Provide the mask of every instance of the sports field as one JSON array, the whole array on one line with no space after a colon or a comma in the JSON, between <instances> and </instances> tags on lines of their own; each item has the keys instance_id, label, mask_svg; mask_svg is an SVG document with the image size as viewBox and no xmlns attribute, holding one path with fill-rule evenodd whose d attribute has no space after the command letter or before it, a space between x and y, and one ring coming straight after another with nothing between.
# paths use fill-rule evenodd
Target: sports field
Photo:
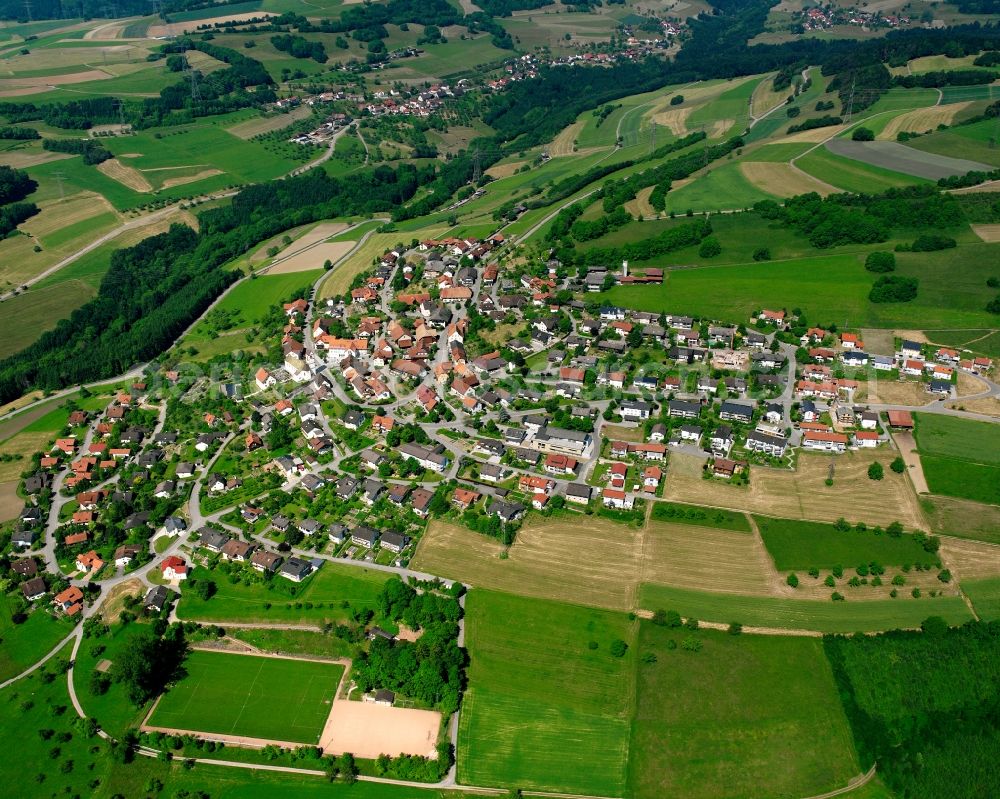
<instances>
[{"instance_id":1,"label":"sports field","mask_svg":"<svg viewBox=\"0 0 1000 799\"><path fill-rule=\"evenodd\" d=\"M639 629L636 716L633 724L629 768L629 794L639 799L658 799L666 796L705 799L727 796L756 798L809 796L844 786L860 771L850 732L820 640L777 636L732 636L716 631L672 630L644 621ZM694 640L702 647L697 653L683 648L686 640Z\"/></svg>"},{"instance_id":2,"label":"sports field","mask_svg":"<svg viewBox=\"0 0 1000 799\"><path fill-rule=\"evenodd\" d=\"M309 744L317 744L345 667L338 664L195 650L185 659L186 676L164 694L147 722L147 726Z\"/></svg>"},{"instance_id":3,"label":"sports field","mask_svg":"<svg viewBox=\"0 0 1000 799\"><path fill-rule=\"evenodd\" d=\"M932 414L917 414L916 439L924 473L931 492L992 504L1000 504L1000 428L993 424Z\"/></svg>"},{"instance_id":4,"label":"sports field","mask_svg":"<svg viewBox=\"0 0 1000 799\"><path fill-rule=\"evenodd\" d=\"M796 630L811 630L829 633L844 633L918 627L928 615L940 615L953 624L959 624L973 617L961 598L955 596L913 599L908 596L892 600L850 601L841 602L746 596L715 593L650 584L641 586L640 597L641 606L648 610L664 609L677 611L683 616L711 622L728 623L736 621L749 626Z\"/></svg>"},{"instance_id":5,"label":"sports field","mask_svg":"<svg viewBox=\"0 0 1000 799\"><path fill-rule=\"evenodd\" d=\"M469 683L460 717L458 756L458 780L465 784L500 785L599 796L622 796L625 786L630 721L633 711L634 654L631 649L619 658L609 648L616 639L631 643L635 629L624 614L595 610L557 602L526 599L479 589L469 592L466 607L466 645L470 655Z\"/></svg>"}]
</instances>

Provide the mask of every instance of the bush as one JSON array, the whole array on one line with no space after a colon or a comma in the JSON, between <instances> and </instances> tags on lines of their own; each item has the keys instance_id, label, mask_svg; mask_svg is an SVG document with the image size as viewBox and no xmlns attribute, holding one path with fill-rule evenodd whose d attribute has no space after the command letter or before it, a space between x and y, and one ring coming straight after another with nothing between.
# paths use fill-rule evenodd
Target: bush
<instances>
[{"instance_id":1,"label":"bush","mask_svg":"<svg viewBox=\"0 0 1000 799\"><path fill-rule=\"evenodd\" d=\"M919 236L910 247L910 250L914 252L930 252L953 248L958 245L955 239L935 233L926 233Z\"/></svg>"},{"instance_id":2,"label":"bush","mask_svg":"<svg viewBox=\"0 0 1000 799\"><path fill-rule=\"evenodd\" d=\"M873 480L882 480L884 476L884 470L881 464L877 462L873 462L868 469L868 477Z\"/></svg>"},{"instance_id":3,"label":"bush","mask_svg":"<svg viewBox=\"0 0 1000 799\"><path fill-rule=\"evenodd\" d=\"M699 248L699 256L703 258L711 258L720 254L722 250L720 243L715 237L709 237L703 240Z\"/></svg>"},{"instance_id":4,"label":"bush","mask_svg":"<svg viewBox=\"0 0 1000 799\"><path fill-rule=\"evenodd\" d=\"M866 260L865 265L866 270L875 273L885 273L894 271L896 263L895 255L891 252L877 251L869 254Z\"/></svg>"},{"instance_id":5,"label":"bush","mask_svg":"<svg viewBox=\"0 0 1000 799\"><path fill-rule=\"evenodd\" d=\"M915 278L892 275L884 275L875 282L869 294L869 299L873 304L907 302L913 300L917 295L919 281Z\"/></svg>"},{"instance_id":6,"label":"bush","mask_svg":"<svg viewBox=\"0 0 1000 799\"><path fill-rule=\"evenodd\" d=\"M624 656L627 651L628 647L627 643L620 639L615 639L610 646L610 651L612 655L619 658Z\"/></svg>"},{"instance_id":7,"label":"bush","mask_svg":"<svg viewBox=\"0 0 1000 799\"><path fill-rule=\"evenodd\" d=\"M787 585L793 588L797 588L799 585L799 579L795 573L791 573L787 576L786 581Z\"/></svg>"},{"instance_id":8,"label":"bush","mask_svg":"<svg viewBox=\"0 0 1000 799\"><path fill-rule=\"evenodd\" d=\"M742 624L738 622L730 622L728 629L728 633L731 635L740 635L742 632Z\"/></svg>"},{"instance_id":9,"label":"bush","mask_svg":"<svg viewBox=\"0 0 1000 799\"><path fill-rule=\"evenodd\" d=\"M905 462L901 457L897 456L890 464L890 468L894 473L901 474L905 471Z\"/></svg>"},{"instance_id":10,"label":"bush","mask_svg":"<svg viewBox=\"0 0 1000 799\"><path fill-rule=\"evenodd\" d=\"M670 105L674 106L682 104L684 101L684 96L679 94L672 96L670 100Z\"/></svg>"},{"instance_id":11,"label":"bush","mask_svg":"<svg viewBox=\"0 0 1000 799\"><path fill-rule=\"evenodd\" d=\"M771 260L771 254L769 248L765 247L758 247L753 254L753 260L758 262Z\"/></svg>"},{"instance_id":12,"label":"bush","mask_svg":"<svg viewBox=\"0 0 1000 799\"><path fill-rule=\"evenodd\" d=\"M873 130L863 127L859 127L854 130L852 134L852 140L862 142L874 141L875 137Z\"/></svg>"}]
</instances>

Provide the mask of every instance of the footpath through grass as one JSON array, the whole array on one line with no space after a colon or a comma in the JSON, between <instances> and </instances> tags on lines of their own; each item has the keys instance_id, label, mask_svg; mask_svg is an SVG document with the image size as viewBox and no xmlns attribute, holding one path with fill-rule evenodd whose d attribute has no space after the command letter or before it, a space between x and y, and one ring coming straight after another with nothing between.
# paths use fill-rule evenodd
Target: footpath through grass
<instances>
[{"instance_id":1,"label":"footpath through grass","mask_svg":"<svg viewBox=\"0 0 1000 799\"><path fill-rule=\"evenodd\" d=\"M685 617L693 617L703 621L723 623L737 622L750 626L837 633L865 632L917 627L930 615L940 615L951 624L960 624L971 619L972 614L960 597L950 596L915 599L901 597L895 600L841 601L804 600L704 592L646 583L641 586L639 594L640 607L649 610L665 609L675 610Z\"/></svg>"},{"instance_id":2,"label":"footpath through grass","mask_svg":"<svg viewBox=\"0 0 1000 799\"><path fill-rule=\"evenodd\" d=\"M682 796L686 799L715 799L724 795L753 799L780 796L808 796L843 786L860 771L850 732L820 640L777 636L732 636L720 631L669 629L644 620L641 624L638 645L636 718L633 724L629 769L629 794L637 799Z\"/></svg>"},{"instance_id":3,"label":"footpath through grass","mask_svg":"<svg viewBox=\"0 0 1000 799\"><path fill-rule=\"evenodd\" d=\"M460 718L458 757L458 781L467 784L509 786L591 795L620 796L624 792L630 720L632 715L634 654L630 649L620 658L610 651L613 640L631 641L634 627L623 614L476 589L469 593L466 606L466 645L470 653L469 682Z\"/></svg>"},{"instance_id":4,"label":"footpath through grass","mask_svg":"<svg viewBox=\"0 0 1000 799\"><path fill-rule=\"evenodd\" d=\"M149 722L153 726L313 744L317 744L344 669L342 665L210 651L192 651L183 664L187 675L162 696Z\"/></svg>"}]
</instances>

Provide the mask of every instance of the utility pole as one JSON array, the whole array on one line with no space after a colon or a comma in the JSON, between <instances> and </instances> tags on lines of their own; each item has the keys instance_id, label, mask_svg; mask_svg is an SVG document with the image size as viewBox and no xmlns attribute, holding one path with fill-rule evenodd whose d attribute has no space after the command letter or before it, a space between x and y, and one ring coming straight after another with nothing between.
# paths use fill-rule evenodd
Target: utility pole
<instances>
[{"instance_id":1,"label":"utility pole","mask_svg":"<svg viewBox=\"0 0 1000 799\"><path fill-rule=\"evenodd\" d=\"M855 95L856 75L852 77L852 82L850 91L846 117L846 122L850 122L852 116L854 99Z\"/></svg>"},{"instance_id":2,"label":"utility pole","mask_svg":"<svg viewBox=\"0 0 1000 799\"><path fill-rule=\"evenodd\" d=\"M27 18L28 22L32 22L32 5L31 0L24 0L24 4Z\"/></svg>"},{"instance_id":3,"label":"utility pole","mask_svg":"<svg viewBox=\"0 0 1000 799\"><path fill-rule=\"evenodd\" d=\"M60 196L60 200L64 200L64 192L63 181L65 177L64 173L62 171L58 171L53 173L53 177L57 180L59 188Z\"/></svg>"},{"instance_id":4,"label":"utility pole","mask_svg":"<svg viewBox=\"0 0 1000 799\"><path fill-rule=\"evenodd\" d=\"M473 169L472 184L477 186L482 176L481 162L478 147L473 154Z\"/></svg>"}]
</instances>

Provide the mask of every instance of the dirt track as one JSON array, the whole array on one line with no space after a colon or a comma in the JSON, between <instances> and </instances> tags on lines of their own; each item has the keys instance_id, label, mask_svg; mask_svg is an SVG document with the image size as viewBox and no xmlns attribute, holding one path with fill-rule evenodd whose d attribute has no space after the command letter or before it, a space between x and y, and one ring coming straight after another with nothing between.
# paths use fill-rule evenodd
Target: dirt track
<instances>
[{"instance_id":1,"label":"dirt track","mask_svg":"<svg viewBox=\"0 0 1000 799\"><path fill-rule=\"evenodd\" d=\"M891 434L906 465L908 473L915 489L918 494L928 494L929 490L917 450L917 445L911 432L898 431Z\"/></svg>"},{"instance_id":2,"label":"dirt track","mask_svg":"<svg viewBox=\"0 0 1000 799\"><path fill-rule=\"evenodd\" d=\"M442 715L435 711L391 707L368 702L336 699L334 703L320 739L320 745L326 754L340 754L348 751L358 757L373 759L384 753L392 757L405 754L436 758L436 743Z\"/></svg>"}]
</instances>

